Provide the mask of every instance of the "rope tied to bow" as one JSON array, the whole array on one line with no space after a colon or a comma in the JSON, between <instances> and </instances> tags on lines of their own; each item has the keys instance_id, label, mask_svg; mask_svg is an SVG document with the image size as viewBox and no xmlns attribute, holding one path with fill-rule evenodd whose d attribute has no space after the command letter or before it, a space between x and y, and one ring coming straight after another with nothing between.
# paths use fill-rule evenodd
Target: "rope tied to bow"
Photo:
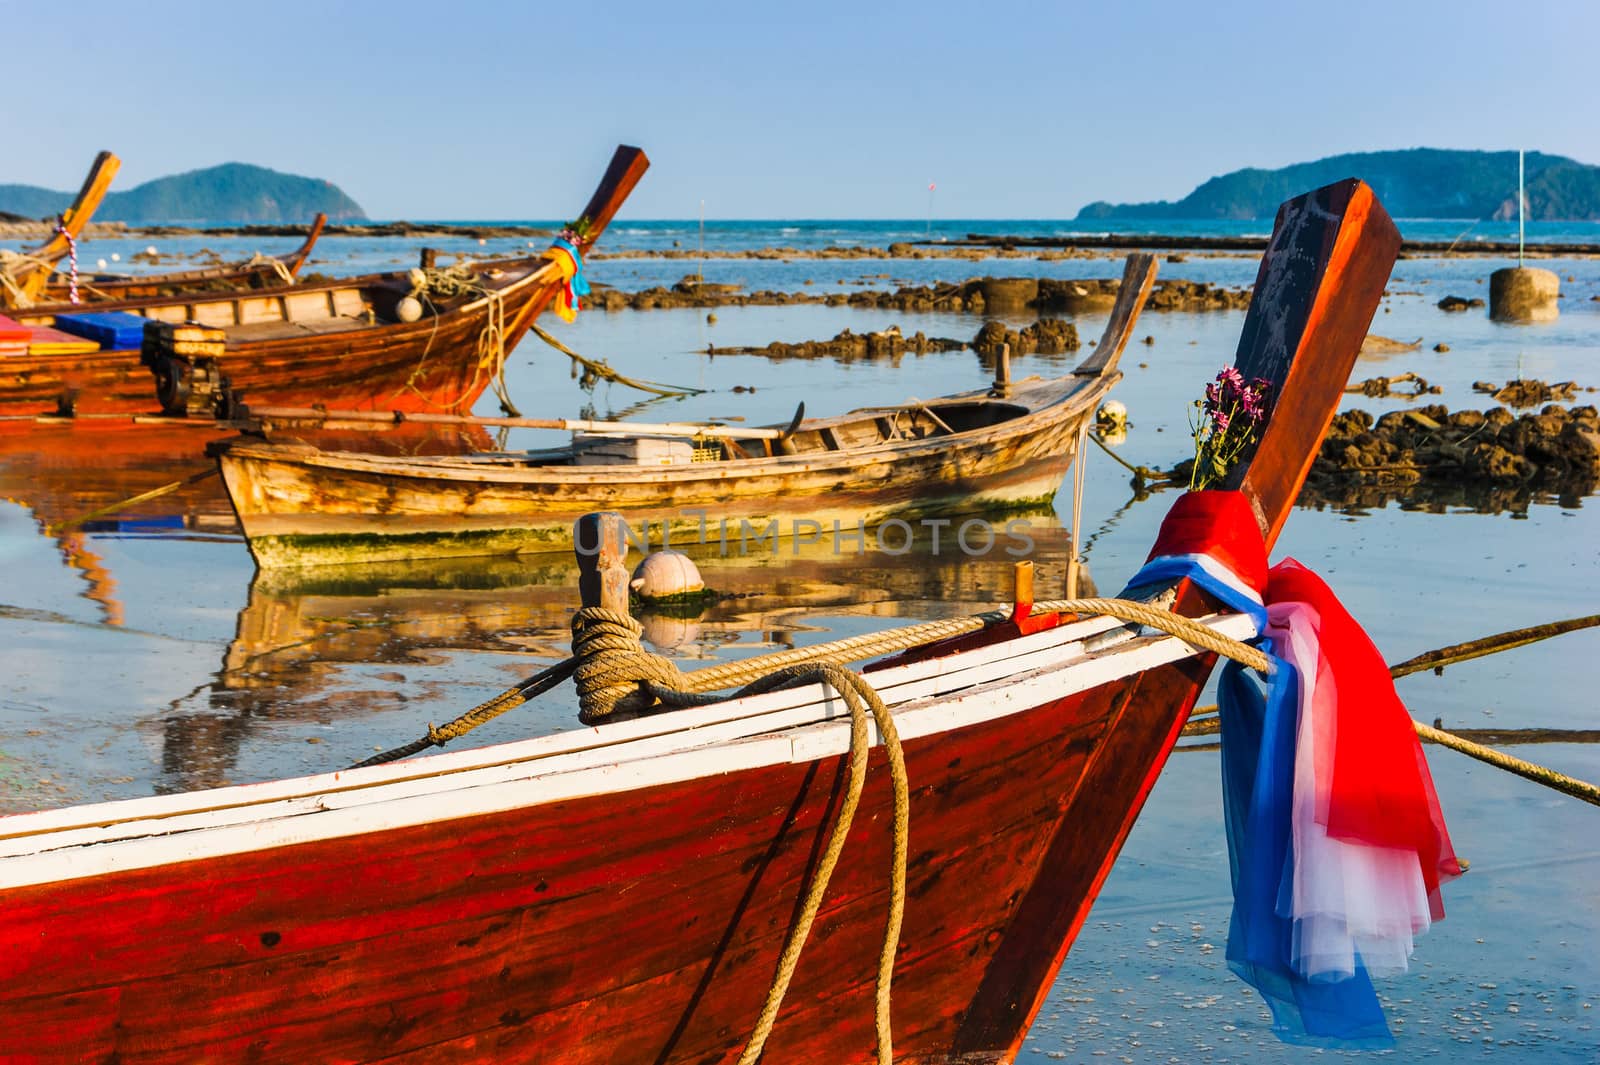
<instances>
[{"instance_id":1,"label":"rope tied to bow","mask_svg":"<svg viewBox=\"0 0 1600 1065\"><path fill-rule=\"evenodd\" d=\"M80 302L78 278L77 244L74 234L65 226L66 216L62 215L58 220L55 226L55 232L63 237L68 245L69 259L69 303L76 305Z\"/></svg>"}]
</instances>

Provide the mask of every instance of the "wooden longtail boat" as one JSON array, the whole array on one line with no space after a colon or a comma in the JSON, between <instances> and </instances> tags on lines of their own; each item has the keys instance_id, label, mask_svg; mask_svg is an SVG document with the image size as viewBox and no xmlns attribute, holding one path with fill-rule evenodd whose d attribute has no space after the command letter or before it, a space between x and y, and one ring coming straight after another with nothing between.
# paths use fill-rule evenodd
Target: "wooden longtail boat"
<instances>
[{"instance_id":1,"label":"wooden longtail boat","mask_svg":"<svg viewBox=\"0 0 1600 1065\"><path fill-rule=\"evenodd\" d=\"M38 247L13 257L8 253L0 258L0 309L29 306L43 298L48 288L55 264L68 255L101 202L120 166L120 161L112 152L102 151L97 155L72 205L62 212L57 231Z\"/></svg>"},{"instance_id":2,"label":"wooden longtail boat","mask_svg":"<svg viewBox=\"0 0 1600 1065\"><path fill-rule=\"evenodd\" d=\"M1 1057L39 1062L245 1060L260 1062L733 1062L756 1027L784 945L851 778L849 716L828 687L815 683L523 741L299 779L0 818ZM1112 618L1034 617L1022 603L965 638L916 647L867 673L896 724L911 785L904 921L892 945L894 1058L903 1062L1011 1062L1213 664L1213 654ZM1399 234L1367 187L1349 180L1285 204L1261 268L1237 359L1241 372L1272 382L1276 409L1237 481L1269 542L1275 538L1336 405L1399 248ZM877 743L840 859L765 1046L766 1061L873 1061L873 982L890 899L892 792ZM1130 592L1234 636L1254 629L1183 582ZM585 574L585 602L604 601L614 574Z\"/></svg>"},{"instance_id":3,"label":"wooden longtail boat","mask_svg":"<svg viewBox=\"0 0 1600 1065\"><path fill-rule=\"evenodd\" d=\"M105 309L105 304L134 299L173 295L184 292L259 287L280 283L292 284L320 236L327 219L325 214L317 214L302 245L283 259L255 255L251 260L183 271L133 276L81 271L75 281L59 269L60 260L68 257L121 165L114 153L100 152L72 205L61 214L60 229L38 248L22 253L10 264L0 260L0 310L23 307L37 314L52 311L66 313L75 296L81 309Z\"/></svg>"},{"instance_id":4,"label":"wooden longtail boat","mask_svg":"<svg viewBox=\"0 0 1600 1065\"><path fill-rule=\"evenodd\" d=\"M81 413L137 413L152 410L158 390L164 407L182 409L207 389L215 390L221 407L223 381L249 401L407 411L465 411L489 387L507 354L566 281L556 258L548 255L476 265L474 282L454 295L422 298L419 319L403 321L415 282L407 271L241 292L124 301L116 308L151 320L177 324L192 322L225 330L226 350L212 365L203 360L166 358L148 367L136 349L70 355L31 354L0 358L0 415L34 414L65 410ZM582 251L594 243L649 164L642 150L620 147L582 216ZM12 316L25 325L49 326L54 315L18 311Z\"/></svg>"},{"instance_id":5,"label":"wooden longtail boat","mask_svg":"<svg viewBox=\"0 0 1600 1065\"><path fill-rule=\"evenodd\" d=\"M1144 254L1130 259L1117 304L1093 356L1061 378L1029 380L935 400L803 421L785 429L704 428L683 430L676 441L616 422L613 432L576 438L572 447L530 454L401 460L237 440L215 448L227 489L258 565L264 569L431 557L508 554L570 549L571 523L586 512L615 509L680 541L738 542L773 535L798 538L846 535L909 536L910 526L887 528L883 523L1049 504L1075 456L1083 430L1121 374L1115 367L1154 279L1155 260Z\"/></svg>"},{"instance_id":6,"label":"wooden longtail boat","mask_svg":"<svg viewBox=\"0 0 1600 1065\"><path fill-rule=\"evenodd\" d=\"M124 275L89 272L80 273L76 285L80 301L79 311L116 309L112 305L132 300L171 297L190 293L252 289L292 284L311 254L327 221L327 214L319 213L313 221L302 244L281 259L258 254L248 260L186 270L140 275ZM74 285L62 278L59 268L38 302L28 308L31 313L71 313L70 295Z\"/></svg>"}]
</instances>

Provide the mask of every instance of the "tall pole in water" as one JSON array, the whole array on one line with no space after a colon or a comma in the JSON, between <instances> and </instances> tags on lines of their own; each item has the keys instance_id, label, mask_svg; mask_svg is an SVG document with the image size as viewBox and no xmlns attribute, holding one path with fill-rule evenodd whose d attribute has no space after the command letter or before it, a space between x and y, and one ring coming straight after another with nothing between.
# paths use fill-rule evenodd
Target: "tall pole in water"
<instances>
[{"instance_id":1,"label":"tall pole in water","mask_svg":"<svg viewBox=\"0 0 1600 1065\"><path fill-rule=\"evenodd\" d=\"M1525 207L1524 180L1524 151L1519 148L1519 268L1525 267L1524 254L1525 225L1524 221Z\"/></svg>"}]
</instances>

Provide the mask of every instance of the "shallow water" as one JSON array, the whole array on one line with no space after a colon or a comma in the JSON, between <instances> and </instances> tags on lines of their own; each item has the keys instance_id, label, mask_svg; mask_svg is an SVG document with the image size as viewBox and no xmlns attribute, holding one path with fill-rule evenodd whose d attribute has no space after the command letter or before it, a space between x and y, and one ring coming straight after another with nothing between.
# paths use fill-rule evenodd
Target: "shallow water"
<instances>
[{"instance_id":1,"label":"shallow water","mask_svg":"<svg viewBox=\"0 0 1600 1065\"><path fill-rule=\"evenodd\" d=\"M563 654L576 577L564 560L434 566L293 584L259 579L213 482L74 536L47 536L40 525L83 513L98 463L46 477L9 452L0 463L0 811L7 812L327 770L416 736ZM1457 848L1473 869L1445 890L1449 918L1420 941L1411 974L1381 983L1404 1055L1591 1062L1600 1054L1593 1004L1600 993L1600 855L1594 809L1455 754L1428 751ZM1023 1058L1289 1062L1311 1053L1275 1043L1258 998L1228 973L1222 959L1229 902L1215 750L1191 749L1172 757L1030 1037ZM1495 514L1386 505L1359 512L1297 509L1278 547L1324 574L1391 662L1464 639L1600 610L1600 508L1594 500L1532 500ZM571 346L635 376L705 388L707 394L647 404L620 386L584 392L559 353L530 338L513 354L507 376L513 397L530 416L629 413L652 420L743 417L753 424L787 421L800 401L812 415L982 386L989 373L970 351L850 363L704 356L705 347L813 339L886 327L969 339L980 318L810 306L719 308L715 325L697 310L584 314L574 326L546 323ZM791 553L703 559L708 584L729 594L696 622L653 620L656 643L687 658L727 658L1000 603L1009 591L1010 556ZM1434 307L1442 294L1485 295L1489 260L1402 260L1372 331L1424 344L1421 350L1359 363L1356 378L1413 370L1445 390L1428 402L1487 408L1472 382L1527 376L1600 385L1600 272L1593 259L1559 263L1567 296L1558 322L1519 329ZM1456 727L1594 729L1600 634L1592 630L1399 682L1414 717ZM1244 314L1146 314L1117 391L1133 422L1119 453L1135 464L1170 466L1190 452L1187 404L1231 355ZM888 271L898 284L1006 272L1059 276L1113 276L1113 260L764 262L708 261L706 275L758 287L837 286ZM1082 523L1091 575L1109 592L1142 560L1172 492L1136 499L1123 468L1090 449ZM1071 516L1065 491L1053 515L1032 515L1040 596L1059 594ZM470 741L482 744L569 726L576 708L568 692L491 723ZM593 262L595 278L627 288L677 280L692 264L630 259ZM1590 781L1600 780L1600 748L1551 742L1513 752ZM1240 285L1254 277L1254 260L1226 255L1162 264L1163 274ZM405 241L353 241L363 264L415 258ZM1022 357L1013 375L1059 372L1071 358ZM511 448L552 443L552 433L507 433ZM1350 404L1382 412L1415 404L1352 397ZM1102 318L1079 320L1080 335L1098 337ZM346 253L335 238L318 255Z\"/></svg>"}]
</instances>

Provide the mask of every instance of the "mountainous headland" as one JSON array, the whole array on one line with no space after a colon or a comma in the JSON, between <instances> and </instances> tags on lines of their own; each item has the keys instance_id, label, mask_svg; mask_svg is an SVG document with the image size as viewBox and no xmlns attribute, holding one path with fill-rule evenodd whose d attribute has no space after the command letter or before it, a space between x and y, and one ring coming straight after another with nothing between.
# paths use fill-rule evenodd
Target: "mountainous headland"
<instances>
[{"instance_id":1,"label":"mountainous headland","mask_svg":"<svg viewBox=\"0 0 1600 1065\"><path fill-rule=\"evenodd\" d=\"M1246 168L1209 179L1181 200L1125 204L1094 202L1080 210L1076 219L1219 219L1246 220L1272 217L1279 204L1304 190L1353 176L1368 182L1395 218L1514 219L1517 215L1517 153L1417 148L1404 150L1344 154L1275 169ZM1527 219L1542 221L1600 221L1600 168L1557 155L1529 151L1525 156Z\"/></svg>"},{"instance_id":2,"label":"mountainous headland","mask_svg":"<svg viewBox=\"0 0 1600 1065\"><path fill-rule=\"evenodd\" d=\"M334 222L360 222L368 219L360 205L334 184L325 180L288 174L249 164L227 163L212 167L155 179L126 190L109 192L94 217L99 222L198 224L219 222L257 224L302 224L322 211ZM0 186L0 213L36 219L55 215L70 205L76 193L15 184Z\"/></svg>"}]
</instances>

